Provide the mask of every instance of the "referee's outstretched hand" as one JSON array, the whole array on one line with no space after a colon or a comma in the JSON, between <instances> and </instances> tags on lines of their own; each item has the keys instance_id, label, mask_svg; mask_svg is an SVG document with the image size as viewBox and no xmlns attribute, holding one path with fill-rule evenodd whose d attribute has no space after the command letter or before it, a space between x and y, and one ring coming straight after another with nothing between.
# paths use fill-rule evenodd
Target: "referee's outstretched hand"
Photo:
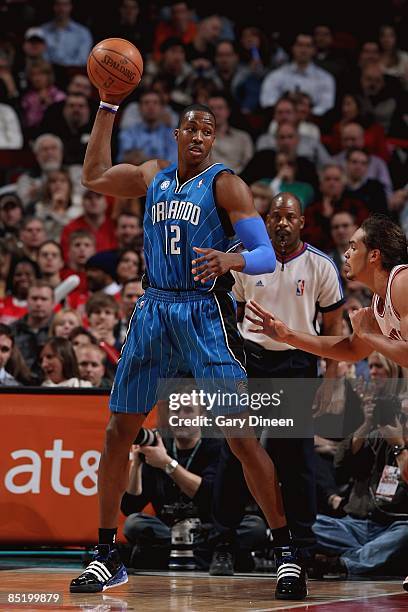
<instances>
[{"instance_id":1,"label":"referee's outstretched hand","mask_svg":"<svg viewBox=\"0 0 408 612\"><path fill-rule=\"evenodd\" d=\"M277 341L284 342L288 339L290 331L288 327L283 322L270 312L261 307L256 301L252 300L247 304L248 309L252 311L257 318L246 315L246 318L257 327L248 328L250 332L257 333L262 333Z\"/></svg>"}]
</instances>

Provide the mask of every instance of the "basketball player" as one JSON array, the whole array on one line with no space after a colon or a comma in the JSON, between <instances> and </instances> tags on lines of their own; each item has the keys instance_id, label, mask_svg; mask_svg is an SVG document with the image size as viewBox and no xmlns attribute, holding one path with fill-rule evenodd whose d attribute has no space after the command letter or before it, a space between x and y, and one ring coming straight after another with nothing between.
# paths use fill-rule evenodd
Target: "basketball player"
<instances>
[{"instance_id":1,"label":"basketball player","mask_svg":"<svg viewBox=\"0 0 408 612\"><path fill-rule=\"evenodd\" d=\"M118 100L100 90L102 101L93 127L84 162L83 181L87 188L99 193L123 197L146 197L144 235L147 281L146 293L136 303L110 397L111 414L99 467L98 486L100 513L99 543L93 560L79 577L71 582L70 592L98 592L127 582L126 571L114 546L117 528L120 501L127 483L129 449L145 418L156 402L156 384L159 378L174 378L191 371L195 378L231 380L238 385L246 380L242 342L237 330L234 300L229 291L232 285L231 269L251 274L274 271L276 259L265 226L254 207L251 192L244 182L223 165L209 161L216 128L214 114L206 106L194 105L182 111L175 135L178 145L178 166L157 158L137 166L122 164L111 166L111 136ZM230 436L228 440L234 453L241 461L248 486L272 528L280 528L286 523L280 499L277 511L274 464L254 436L234 439ZM248 250L246 254L227 253L230 239L236 233ZM174 460L164 467L167 474L184 469Z\"/></svg>"},{"instance_id":2,"label":"basketball player","mask_svg":"<svg viewBox=\"0 0 408 612\"><path fill-rule=\"evenodd\" d=\"M345 254L345 273L348 280L357 280L368 286L374 294L371 307L360 309L350 314L354 334L346 337L314 336L290 329L280 320L255 302L251 302L249 307L258 318L246 317L258 327L251 329L254 333L262 333L280 342L284 342L304 351L339 361L355 362L365 358L373 351L377 351L403 367L408 367L408 265L407 240L401 228L384 215L373 215L364 221L360 228L352 235L349 247ZM408 472L408 439L401 435L393 440L393 450L396 461L402 472ZM408 591L408 576L404 582L404 588Z\"/></svg>"}]
</instances>

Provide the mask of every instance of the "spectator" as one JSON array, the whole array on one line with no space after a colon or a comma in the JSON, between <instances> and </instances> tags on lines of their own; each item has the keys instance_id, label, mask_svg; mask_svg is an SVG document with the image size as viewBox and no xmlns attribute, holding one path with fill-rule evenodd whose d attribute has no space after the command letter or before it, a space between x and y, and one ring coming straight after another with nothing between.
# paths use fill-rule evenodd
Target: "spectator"
<instances>
[{"instance_id":1,"label":"spectator","mask_svg":"<svg viewBox=\"0 0 408 612\"><path fill-rule=\"evenodd\" d=\"M25 32L22 49L23 53L21 60L18 64L17 71L17 81L20 91L26 90L28 86L27 79L28 72L34 65L41 64L45 61L46 47L46 42L44 34L40 27L31 27Z\"/></svg>"},{"instance_id":2,"label":"spectator","mask_svg":"<svg viewBox=\"0 0 408 612\"><path fill-rule=\"evenodd\" d=\"M31 170L20 175L17 181L17 193L25 206L40 199L48 172L52 170L59 170L62 164L64 147L62 140L53 134L45 133L38 137L33 144L33 150L36 160L36 166Z\"/></svg>"},{"instance_id":3,"label":"spectator","mask_svg":"<svg viewBox=\"0 0 408 612\"><path fill-rule=\"evenodd\" d=\"M364 202L360 201L352 196L345 196L346 179L345 174L340 166L333 164L329 164L321 171L320 178L320 197L311 205L305 210L305 226L303 233L305 240L316 246L326 252L334 247L330 232L330 225L333 215L342 211L347 212L355 217L358 225L369 215L369 208Z\"/></svg>"},{"instance_id":4,"label":"spectator","mask_svg":"<svg viewBox=\"0 0 408 612\"><path fill-rule=\"evenodd\" d=\"M11 264L10 267L6 287L7 291L7 295L0 300L0 322L4 324L10 325L15 321L27 313L27 301L28 291L31 286L39 276L39 270L37 264L27 257L24 257L17 261Z\"/></svg>"},{"instance_id":5,"label":"spectator","mask_svg":"<svg viewBox=\"0 0 408 612\"><path fill-rule=\"evenodd\" d=\"M34 382L30 372L26 365L20 352L14 341L14 337L11 329L8 325L0 324L0 386L17 386L21 384L29 384Z\"/></svg>"},{"instance_id":6,"label":"spectator","mask_svg":"<svg viewBox=\"0 0 408 612\"><path fill-rule=\"evenodd\" d=\"M342 126L341 131L341 136L342 150L333 158L335 162L345 168L346 164L346 156L347 152L354 148L363 149L365 145L365 141L364 130L362 126L355 122L351 122ZM381 182L388 198L392 195L393 188L390 175L386 164L383 159L374 155L369 155L369 163L367 171L367 177L371 179L375 179Z\"/></svg>"},{"instance_id":7,"label":"spectator","mask_svg":"<svg viewBox=\"0 0 408 612\"><path fill-rule=\"evenodd\" d=\"M53 316L54 302L54 290L46 281L38 280L31 284L28 290L27 303L27 314L13 323L11 327L14 334L16 343L20 350L27 365L31 370L34 375L41 377L42 372L38 362L39 349L47 340Z\"/></svg>"},{"instance_id":8,"label":"spectator","mask_svg":"<svg viewBox=\"0 0 408 612\"><path fill-rule=\"evenodd\" d=\"M178 37L184 45L191 44L196 35L197 27L194 21L193 21L189 3L185 1L176 1L172 3L169 21L163 21L159 22L154 35L154 56L156 60L160 59L162 51L162 45L170 38Z\"/></svg>"},{"instance_id":9,"label":"spectator","mask_svg":"<svg viewBox=\"0 0 408 612\"><path fill-rule=\"evenodd\" d=\"M127 330L129 325L130 319L134 310L135 305L138 299L144 292L142 285L142 282L137 276L124 282L121 289L120 298L120 305L121 317L117 334L119 340L122 345L125 342Z\"/></svg>"},{"instance_id":10,"label":"spectator","mask_svg":"<svg viewBox=\"0 0 408 612\"><path fill-rule=\"evenodd\" d=\"M85 264L87 283L90 293L101 292L103 291L106 295L115 296L119 293L120 287L114 279L116 278L116 267L111 257L104 252L99 252L92 256Z\"/></svg>"},{"instance_id":11,"label":"spectator","mask_svg":"<svg viewBox=\"0 0 408 612\"><path fill-rule=\"evenodd\" d=\"M152 80L150 89L159 95L162 103L162 114L160 119L163 124L174 129L178 126L178 113L174 111L170 105L172 92L172 84L170 79L165 76L158 76ZM120 128L123 130L134 126L142 121L139 104L138 102L131 102L125 107L120 119Z\"/></svg>"},{"instance_id":12,"label":"spectator","mask_svg":"<svg viewBox=\"0 0 408 612\"><path fill-rule=\"evenodd\" d=\"M388 209L386 195L383 184L379 181L375 179L368 178L368 173L369 157L363 149L350 149L346 154L346 186L345 195L364 202L371 212L377 212L386 214Z\"/></svg>"},{"instance_id":13,"label":"spectator","mask_svg":"<svg viewBox=\"0 0 408 612\"><path fill-rule=\"evenodd\" d=\"M254 152L252 141L248 133L230 126L229 121L231 110L227 97L221 93L209 97L208 105L215 115L217 127L217 137L212 150L213 161L223 163L237 173L240 173L252 157Z\"/></svg>"},{"instance_id":14,"label":"spectator","mask_svg":"<svg viewBox=\"0 0 408 612\"><path fill-rule=\"evenodd\" d=\"M117 242L115 235L115 228L113 222L106 214L107 202L105 196L89 190L86 190L83 195L83 204L84 214L70 222L65 227L61 236L61 245L63 249L65 259L67 258L68 252L69 237L71 233L80 229L85 229L89 231L94 235L96 243L96 250L101 251L117 247Z\"/></svg>"},{"instance_id":15,"label":"spectator","mask_svg":"<svg viewBox=\"0 0 408 612\"><path fill-rule=\"evenodd\" d=\"M214 61L215 53L215 47L220 37L222 29L222 21L218 15L211 15L199 21L197 25L197 30L193 40L186 45L186 58L193 67L196 72L202 72L210 69Z\"/></svg>"},{"instance_id":16,"label":"spectator","mask_svg":"<svg viewBox=\"0 0 408 612\"><path fill-rule=\"evenodd\" d=\"M81 318L76 310L70 308L66 308L57 312L54 317L49 330L49 337L56 337L65 338L69 339L70 335L73 330L81 325Z\"/></svg>"},{"instance_id":17,"label":"spectator","mask_svg":"<svg viewBox=\"0 0 408 612\"><path fill-rule=\"evenodd\" d=\"M71 0L54 0L53 5L54 18L41 26L43 32L47 43L47 47L46 56L51 63L63 66L85 66L92 46L92 36L88 28L70 19L73 6Z\"/></svg>"},{"instance_id":18,"label":"spectator","mask_svg":"<svg viewBox=\"0 0 408 612\"><path fill-rule=\"evenodd\" d=\"M76 352L77 356L79 371L81 379L88 381L96 388L110 389L112 385L112 381L105 375L105 365L104 363L105 355L104 351L94 344L87 347L78 348Z\"/></svg>"},{"instance_id":19,"label":"spectator","mask_svg":"<svg viewBox=\"0 0 408 612\"><path fill-rule=\"evenodd\" d=\"M330 26L326 24L319 24L314 27L313 34L314 43L316 51L314 59L314 63L319 67L330 73L338 83L342 81L347 69L347 64L344 55L339 50L335 48L335 44L333 32Z\"/></svg>"},{"instance_id":20,"label":"spectator","mask_svg":"<svg viewBox=\"0 0 408 612\"><path fill-rule=\"evenodd\" d=\"M92 384L88 381L80 379L78 364L74 350L69 340L61 337L53 337L45 342L40 354L40 362L43 375L45 379L41 386L50 387L73 387L77 388L92 387Z\"/></svg>"},{"instance_id":21,"label":"spectator","mask_svg":"<svg viewBox=\"0 0 408 612\"><path fill-rule=\"evenodd\" d=\"M0 101L8 105L15 106L18 104L19 92L13 75L10 56L4 51L0 50Z\"/></svg>"},{"instance_id":22,"label":"spectator","mask_svg":"<svg viewBox=\"0 0 408 612\"><path fill-rule=\"evenodd\" d=\"M163 114L163 108L160 96L156 92L148 91L141 95L139 103L139 109L141 117L141 121L129 128L120 130L119 135L119 142L118 161L123 161L137 165L154 158L167 159L175 163L177 156L177 148L173 130L168 126L164 124L161 118Z\"/></svg>"},{"instance_id":23,"label":"spectator","mask_svg":"<svg viewBox=\"0 0 408 612\"><path fill-rule=\"evenodd\" d=\"M99 346L96 340L90 331L84 327L78 326L73 329L69 335L69 339L76 353L79 349L92 346Z\"/></svg>"},{"instance_id":24,"label":"spectator","mask_svg":"<svg viewBox=\"0 0 408 612\"><path fill-rule=\"evenodd\" d=\"M23 208L21 200L15 192L9 192L0 195L0 237L12 237L14 240L18 235L23 216Z\"/></svg>"},{"instance_id":25,"label":"spectator","mask_svg":"<svg viewBox=\"0 0 408 612\"><path fill-rule=\"evenodd\" d=\"M313 106L311 97L307 93L298 92L298 93L290 93L288 99L292 101L295 107L296 121L301 135L309 136L317 141L321 141L321 135L319 127L313 122Z\"/></svg>"},{"instance_id":26,"label":"spectator","mask_svg":"<svg viewBox=\"0 0 408 612\"><path fill-rule=\"evenodd\" d=\"M213 75L207 75L212 77L217 88L221 90L241 107L241 99L245 99L245 88L247 80L251 77L251 69L240 64L240 59L237 47L232 41L222 40L217 44L215 56L215 71Z\"/></svg>"},{"instance_id":27,"label":"spectator","mask_svg":"<svg viewBox=\"0 0 408 612\"><path fill-rule=\"evenodd\" d=\"M379 42L381 51L380 60L384 74L398 78L405 89L408 90L408 53L398 48L397 43L397 37L395 27L391 25L384 25L380 28L379 37Z\"/></svg>"},{"instance_id":28,"label":"spectator","mask_svg":"<svg viewBox=\"0 0 408 612\"><path fill-rule=\"evenodd\" d=\"M23 146L23 135L19 119L17 114L13 107L8 104L0 103L0 150L20 150Z\"/></svg>"},{"instance_id":29,"label":"spectator","mask_svg":"<svg viewBox=\"0 0 408 612\"><path fill-rule=\"evenodd\" d=\"M272 202L273 194L272 190L265 182L261 181L256 181L250 185L251 192L253 197L254 205L257 211L265 222L266 217L268 213Z\"/></svg>"},{"instance_id":30,"label":"spectator","mask_svg":"<svg viewBox=\"0 0 408 612\"><path fill-rule=\"evenodd\" d=\"M146 75L150 75L150 83L152 85L152 80L156 81L159 80L167 82L170 90L169 102L174 110L180 110L187 105L191 103L191 96L194 73L192 66L186 60L185 48L182 42L179 38L169 38L161 45L161 52L162 56L159 64L148 62L146 68ZM146 77L145 77L146 84L150 84Z\"/></svg>"},{"instance_id":31,"label":"spectator","mask_svg":"<svg viewBox=\"0 0 408 612\"><path fill-rule=\"evenodd\" d=\"M351 576L366 575L401 575L406 568L405 551L408 544L408 500L402 467L407 458L408 450L399 451L397 455L392 452L395 447L404 448L403 430L399 415L388 423L374 421L373 409L375 404L365 401L363 405L365 417L364 424L340 444L335 456L335 468L341 480L353 478L353 485L348 502L344 505L345 517L341 519L319 515L313 528L320 547L331 556L321 555L319 559L319 569L321 573L336 572ZM396 479L396 488L392 496L382 497L378 488L385 466L401 467L401 476Z\"/></svg>"},{"instance_id":32,"label":"spectator","mask_svg":"<svg viewBox=\"0 0 408 612\"><path fill-rule=\"evenodd\" d=\"M86 271L86 262L96 253L95 242L95 236L89 231L85 229L80 229L72 232L69 236L68 257L68 264L62 272L62 276L64 279L73 274L79 275L80 283L78 287L67 296L66 301L67 305L74 309L77 309L80 314L84 314L84 306L89 296Z\"/></svg>"},{"instance_id":33,"label":"spectator","mask_svg":"<svg viewBox=\"0 0 408 612\"><path fill-rule=\"evenodd\" d=\"M220 450L220 441L201 437L200 427L172 427L174 440L157 437L157 444L153 446L133 446L128 487L122 499L121 510L127 517L124 527L124 533L131 546L137 546L132 555L132 566L142 568L168 568L171 539L171 532L165 517L165 505L172 505L178 502L186 504L192 502L201 521L210 526L213 522L211 511L214 481ZM249 551L265 544L265 522L257 516L245 516L237 529L239 545L237 552L238 563L248 555ZM197 564L204 569L208 568L211 545L192 546ZM200 415L200 407L196 405L181 406L175 414L180 418L193 418ZM148 502L151 502L155 511L155 517L141 512ZM147 461L142 462L140 455L143 451ZM171 470L164 470L167 465Z\"/></svg>"},{"instance_id":34,"label":"spectator","mask_svg":"<svg viewBox=\"0 0 408 612\"><path fill-rule=\"evenodd\" d=\"M141 217L127 210L123 210L118 216L116 222L116 236L118 247L118 249L135 248L142 246L143 234L142 222Z\"/></svg>"},{"instance_id":35,"label":"spectator","mask_svg":"<svg viewBox=\"0 0 408 612\"><path fill-rule=\"evenodd\" d=\"M330 222L331 237L334 247L329 255L333 260L342 276L345 260L344 254L349 247L351 237L358 228L355 218L352 214L346 211L339 210L332 215Z\"/></svg>"},{"instance_id":36,"label":"spectator","mask_svg":"<svg viewBox=\"0 0 408 612\"><path fill-rule=\"evenodd\" d=\"M341 104L341 117L339 121L334 124L330 137L330 148L333 153L339 153L342 149L342 143L343 130L347 124L359 125L364 131L364 136L363 143L359 138L359 148L364 147L371 155L375 155L386 161L390 158L386 139L384 129L368 115L363 116L362 111L362 103L360 97L354 94L348 93L342 97Z\"/></svg>"},{"instance_id":37,"label":"spectator","mask_svg":"<svg viewBox=\"0 0 408 612\"><path fill-rule=\"evenodd\" d=\"M313 201L314 193L312 186L307 183L299 181L295 179L296 171L296 162L288 153L280 152L276 154L275 163L276 163L275 172L275 176L269 185L274 196L281 192L288 192L297 197L301 203L302 207L302 212Z\"/></svg>"},{"instance_id":38,"label":"spectator","mask_svg":"<svg viewBox=\"0 0 408 612\"><path fill-rule=\"evenodd\" d=\"M65 165L82 164L85 154L86 148L92 128L93 117L91 116L91 112L89 100L82 94L75 94L71 93L65 99L62 104L58 103L49 107L44 116L40 129L43 132L48 131L62 139L64 146L64 160Z\"/></svg>"},{"instance_id":39,"label":"spectator","mask_svg":"<svg viewBox=\"0 0 408 612\"><path fill-rule=\"evenodd\" d=\"M42 279L46 280L54 290L62 281L61 272L64 266L64 262L63 258L62 249L59 243L53 240L47 240L39 246L38 257L38 265L40 269Z\"/></svg>"},{"instance_id":40,"label":"spectator","mask_svg":"<svg viewBox=\"0 0 408 612\"><path fill-rule=\"evenodd\" d=\"M119 316L119 304L112 296L100 291L91 296L86 305L86 312L89 323L89 330L99 343L103 342L110 346L120 350L121 346L115 336L115 328L118 322Z\"/></svg>"},{"instance_id":41,"label":"spectator","mask_svg":"<svg viewBox=\"0 0 408 612\"><path fill-rule=\"evenodd\" d=\"M27 212L43 222L48 238L55 240L59 240L63 229L70 221L76 218L80 215L82 209L73 205L72 198L72 183L68 169L62 168L59 170L49 171L44 188L44 193L43 198L34 204L29 206Z\"/></svg>"},{"instance_id":42,"label":"spectator","mask_svg":"<svg viewBox=\"0 0 408 612\"><path fill-rule=\"evenodd\" d=\"M390 136L396 136L406 138L408 131L403 119L404 110L407 106L407 96L396 78L388 76L384 76L382 68L380 63L370 63L363 68L360 81L360 94L362 99L363 111L372 114L376 122L383 126L386 134Z\"/></svg>"},{"instance_id":43,"label":"spectator","mask_svg":"<svg viewBox=\"0 0 408 612\"><path fill-rule=\"evenodd\" d=\"M34 133L34 128L37 128L42 122L46 109L52 104L64 100L66 96L54 83L55 79L52 67L49 63L45 62L41 63L37 62L27 70L27 74L29 85L28 91L23 96L21 102L23 113L24 126L29 129L29 134Z\"/></svg>"},{"instance_id":44,"label":"spectator","mask_svg":"<svg viewBox=\"0 0 408 612\"><path fill-rule=\"evenodd\" d=\"M24 217L20 229L19 237L22 243L23 251L25 255L34 261L37 261L39 247L46 239L46 233L43 221L34 217Z\"/></svg>"},{"instance_id":45,"label":"spectator","mask_svg":"<svg viewBox=\"0 0 408 612\"><path fill-rule=\"evenodd\" d=\"M264 178L273 178L276 166L276 157L277 153L283 153L287 154L292 162L296 162L296 166L295 179L302 182L309 183L316 192L318 181L315 166L311 161L297 154L299 142L299 136L296 128L292 123L284 122L278 126L276 134L276 151L272 149L264 149L255 153L254 157L252 158L242 172L241 176L248 184Z\"/></svg>"},{"instance_id":46,"label":"spectator","mask_svg":"<svg viewBox=\"0 0 408 612\"><path fill-rule=\"evenodd\" d=\"M277 103L274 110L274 119L269 126L267 133L261 135L258 139L256 145L257 152L266 149L271 149L276 150L276 136L278 128L285 123L290 123L297 130L298 138L298 144L296 150L297 155L307 158L317 166L320 167L330 162L330 157L326 149L321 143L318 128L309 122L298 122L296 107L294 102L288 98L282 98ZM317 132L309 128L317 128Z\"/></svg>"},{"instance_id":47,"label":"spectator","mask_svg":"<svg viewBox=\"0 0 408 612\"><path fill-rule=\"evenodd\" d=\"M150 52L152 45L153 29L151 21L143 18L138 0L122 0L119 5L118 10L118 15L110 22L108 31L101 34L100 39L111 37L121 38L132 42L143 54Z\"/></svg>"},{"instance_id":48,"label":"spectator","mask_svg":"<svg viewBox=\"0 0 408 612\"><path fill-rule=\"evenodd\" d=\"M309 94L313 102L313 114L319 117L334 107L335 97L335 82L331 74L313 64L312 60L315 52L313 40L310 35L299 33L292 48L293 62L275 70L266 76L261 88L260 103L263 108L274 106L279 98L288 92L301 91Z\"/></svg>"},{"instance_id":49,"label":"spectator","mask_svg":"<svg viewBox=\"0 0 408 612\"><path fill-rule=\"evenodd\" d=\"M63 275L66 276L75 273L81 276L81 274L85 274L85 265L88 259L96 253L96 240L94 234L90 231L86 229L78 229L69 234L68 247L68 258L67 271L70 272Z\"/></svg>"},{"instance_id":50,"label":"spectator","mask_svg":"<svg viewBox=\"0 0 408 612\"><path fill-rule=\"evenodd\" d=\"M116 269L115 277L116 277L120 286L122 286L124 283L132 278L141 276L141 272L142 262L141 258L138 252L132 249L125 249L120 253Z\"/></svg>"}]
</instances>

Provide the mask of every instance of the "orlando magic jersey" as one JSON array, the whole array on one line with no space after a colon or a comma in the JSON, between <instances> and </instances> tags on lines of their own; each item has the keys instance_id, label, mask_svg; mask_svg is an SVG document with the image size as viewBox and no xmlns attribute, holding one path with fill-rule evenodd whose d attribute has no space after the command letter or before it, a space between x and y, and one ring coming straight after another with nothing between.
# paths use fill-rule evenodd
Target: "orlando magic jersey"
<instances>
[{"instance_id":1,"label":"orlando magic jersey","mask_svg":"<svg viewBox=\"0 0 408 612\"><path fill-rule=\"evenodd\" d=\"M144 245L148 285L158 289L183 291L190 290L201 290L206 292L216 289L230 289L233 283L233 277L229 274L203 284L194 280L192 272L192 260L202 256L193 251L193 247L210 248L226 252L231 245L230 237L234 233L225 211L217 207L214 194L215 178L223 171L233 172L221 163L214 163L202 172L181 184L179 180L177 167L174 163L158 173L150 185L147 192L144 222ZM225 220L222 216L224 211Z\"/></svg>"}]
</instances>

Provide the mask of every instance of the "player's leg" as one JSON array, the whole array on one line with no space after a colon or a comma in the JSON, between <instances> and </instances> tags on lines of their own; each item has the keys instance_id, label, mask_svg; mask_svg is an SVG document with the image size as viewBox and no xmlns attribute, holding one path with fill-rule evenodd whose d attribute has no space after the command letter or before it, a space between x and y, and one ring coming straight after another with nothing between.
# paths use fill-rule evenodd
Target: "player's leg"
<instances>
[{"instance_id":1,"label":"player's leg","mask_svg":"<svg viewBox=\"0 0 408 612\"><path fill-rule=\"evenodd\" d=\"M130 324L126 341L122 351L111 393L110 406L112 413L106 432L105 443L100 462L98 476L98 489L100 516L99 543L95 550L94 558L82 574L71 582L70 592L99 592L127 582L127 574L114 545L121 499L127 485L129 449L145 418L156 402L156 385L161 362L167 359L160 346L161 332L157 304L143 296L138 301Z\"/></svg>"}]
</instances>

